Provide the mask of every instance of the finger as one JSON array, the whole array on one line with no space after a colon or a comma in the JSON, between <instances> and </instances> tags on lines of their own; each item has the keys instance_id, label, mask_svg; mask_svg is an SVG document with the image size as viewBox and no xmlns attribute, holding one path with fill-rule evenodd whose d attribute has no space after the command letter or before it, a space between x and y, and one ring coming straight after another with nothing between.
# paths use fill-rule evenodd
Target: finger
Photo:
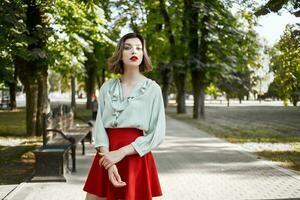
<instances>
[{"instance_id":1,"label":"finger","mask_svg":"<svg viewBox=\"0 0 300 200\"><path fill-rule=\"evenodd\" d=\"M100 164L103 165L104 157L102 157L99 161Z\"/></svg>"},{"instance_id":2,"label":"finger","mask_svg":"<svg viewBox=\"0 0 300 200\"><path fill-rule=\"evenodd\" d=\"M102 163L102 166L105 168L107 164L106 160L105 162Z\"/></svg>"},{"instance_id":3,"label":"finger","mask_svg":"<svg viewBox=\"0 0 300 200\"><path fill-rule=\"evenodd\" d=\"M109 162L107 162L103 165L105 169L108 169L110 164L112 163Z\"/></svg>"},{"instance_id":4,"label":"finger","mask_svg":"<svg viewBox=\"0 0 300 200\"><path fill-rule=\"evenodd\" d=\"M115 179L119 182L122 182L121 178L118 172L119 171L115 171L113 172L115 177L117 178Z\"/></svg>"},{"instance_id":5,"label":"finger","mask_svg":"<svg viewBox=\"0 0 300 200\"><path fill-rule=\"evenodd\" d=\"M114 187L122 187L122 185L117 181L115 176L112 174L111 173L110 180L111 182Z\"/></svg>"},{"instance_id":6,"label":"finger","mask_svg":"<svg viewBox=\"0 0 300 200\"><path fill-rule=\"evenodd\" d=\"M125 183L121 183L115 180L112 182L113 186L117 188L126 186L126 184Z\"/></svg>"},{"instance_id":7,"label":"finger","mask_svg":"<svg viewBox=\"0 0 300 200\"><path fill-rule=\"evenodd\" d=\"M110 168L110 167L114 164L110 163L106 166L106 170Z\"/></svg>"},{"instance_id":8,"label":"finger","mask_svg":"<svg viewBox=\"0 0 300 200\"><path fill-rule=\"evenodd\" d=\"M119 171L114 171L113 173L116 179L120 185L125 186L126 184L126 182L122 181L120 176L118 172Z\"/></svg>"},{"instance_id":9,"label":"finger","mask_svg":"<svg viewBox=\"0 0 300 200\"><path fill-rule=\"evenodd\" d=\"M101 160L99 160L99 165L102 166L103 166L103 164Z\"/></svg>"},{"instance_id":10,"label":"finger","mask_svg":"<svg viewBox=\"0 0 300 200\"><path fill-rule=\"evenodd\" d=\"M111 163L107 160L104 160L102 164L104 167L108 164Z\"/></svg>"}]
</instances>

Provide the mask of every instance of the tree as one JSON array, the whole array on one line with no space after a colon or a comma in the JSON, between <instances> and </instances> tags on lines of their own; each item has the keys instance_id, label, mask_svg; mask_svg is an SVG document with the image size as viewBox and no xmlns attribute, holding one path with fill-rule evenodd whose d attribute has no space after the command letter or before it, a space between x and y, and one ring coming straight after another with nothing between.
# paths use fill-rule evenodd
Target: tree
<instances>
[{"instance_id":1,"label":"tree","mask_svg":"<svg viewBox=\"0 0 300 200\"><path fill-rule=\"evenodd\" d=\"M283 35L277 44L275 44L273 49L271 52L271 69L274 73L274 81L279 91L279 95L284 102L286 106L289 99L295 107L300 99L300 53L299 55L300 49L300 25L287 25Z\"/></svg>"},{"instance_id":2,"label":"tree","mask_svg":"<svg viewBox=\"0 0 300 200\"><path fill-rule=\"evenodd\" d=\"M27 55L24 47L27 43L27 39L22 33L26 30L25 27L24 21L19 19L25 17L25 11L24 4L19 1L1 1L0 6L0 44L1 42L0 51L0 63L1 67L0 72L0 83L4 83L6 87L9 87L10 94L11 108L12 109L16 108L16 90L18 81L17 78L18 70L14 64L14 56L18 54Z\"/></svg>"},{"instance_id":3,"label":"tree","mask_svg":"<svg viewBox=\"0 0 300 200\"><path fill-rule=\"evenodd\" d=\"M102 42L103 36L101 33L106 30L97 25L104 23L97 15L99 10L95 9L91 1L85 2L79 1L64 1L58 0L54 2L45 1L27 0L12 1L8 0L1 3L1 11L7 10L3 18L1 16L1 35L0 39L3 44L1 47L1 62L7 62L9 67L14 67L15 71L24 87L26 94L26 126L28 135L40 135L42 131L42 113L46 111L48 102L47 72L50 65L52 69L57 67L63 72L68 72L66 76L71 75L75 76L76 69L81 68L86 58L85 52L93 52L93 42ZM61 8L68 8L62 12ZM64 22L59 20L69 19ZM61 24L62 28L58 29Z\"/></svg>"},{"instance_id":4,"label":"tree","mask_svg":"<svg viewBox=\"0 0 300 200\"><path fill-rule=\"evenodd\" d=\"M27 135L40 135L42 131L42 114L47 108L48 99L47 90L47 58L48 56L45 50L46 42L52 30L48 26L48 18L45 13L49 6L49 4L35 1L36 0L25 0L23 1L18 1L24 9L22 15L18 15L17 19L23 22L24 30L20 33L25 40L24 40L22 45L18 48L16 54L13 55L14 64L17 69L19 78L24 86L26 94L26 119ZM13 7L14 1L11 4Z\"/></svg>"},{"instance_id":5,"label":"tree","mask_svg":"<svg viewBox=\"0 0 300 200\"><path fill-rule=\"evenodd\" d=\"M68 2L57 0L56 5L52 10L51 14L52 18L51 25L57 29L49 45L51 52L56 55L57 59L52 65L52 69L64 74L71 81L72 97L71 104L74 110L76 106L75 99L75 79L80 80L84 80L85 86L85 90L87 94L87 108L90 108L91 100L92 97L95 93L97 70L99 64L98 54L105 50L105 45L109 42L103 38L105 38L104 30L106 31L104 15L103 10L99 7L91 3L88 6L84 3L80 1L68 1Z\"/></svg>"},{"instance_id":6,"label":"tree","mask_svg":"<svg viewBox=\"0 0 300 200\"><path fill-rule=\"evenodd\" d=\"M278 12L283 8L285 7L287 9L293 14L297 17L299 17L300 15L300 2L297 0L269 0L268 2L261 6L256 9L255 14L257 16L265 15L271 12Z\"/></svg>"}]
</instances>

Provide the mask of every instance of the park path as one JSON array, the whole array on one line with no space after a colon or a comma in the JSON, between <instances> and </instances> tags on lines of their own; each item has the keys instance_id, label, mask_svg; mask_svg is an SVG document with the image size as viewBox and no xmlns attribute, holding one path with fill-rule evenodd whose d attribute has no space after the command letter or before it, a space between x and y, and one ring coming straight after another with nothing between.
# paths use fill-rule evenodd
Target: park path
<instances>
[{"instance_id":1,"label":"park path","mask_svg":"<svg viewBox=\"0 0 300 200\"><path fill-rule=\"evenodd\" d=\"M174 200L219 200L274 199L280 200L287 199L300 199L300 175L282 168L271 162L257 159L254 155L248 153L238 145L229 143L211 136L206 133L177 120L167 117L167 135L164 143L157 149L153 151L155 156L160 178L162 189L165 196L155 199ZM85 195L82 189L86 176L94 154L93 147L89 145L86 156L83 156L78 153L78 171L73 174L67 174L67 183L22 183L11 192L5 199L10 200L78 200L84 199Z\"/></svg>"}]
</instances>

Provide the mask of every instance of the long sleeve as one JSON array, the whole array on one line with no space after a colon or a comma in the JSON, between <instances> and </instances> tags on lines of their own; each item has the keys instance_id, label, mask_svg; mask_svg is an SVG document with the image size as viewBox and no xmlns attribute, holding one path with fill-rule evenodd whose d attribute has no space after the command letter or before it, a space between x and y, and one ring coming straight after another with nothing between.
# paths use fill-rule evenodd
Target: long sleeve
<instances>
[{"instance_id":1,"label":"long sleeve","mask_svg":"<svg viewBox=\"0 0 300 200\"><path fill-rule=\"evenodd\" d=\"M105 129L103 121L103 112L105 104L105 100L104 96L105 94L105 90L104 85L102 85L99 92L98 101L98 110L95 125L95 142L94 146L97 147L103 146L105 147L109 147L109 142L106 130Z\"/></svg>"},{"instance_id":2,"label":"long sleeve","mask_svg":"<svg viewBox=\"0 0 300 200\"><path fill-rule=\"evenodd\" d=\"M161 89L160 89L159 85L156 85L153 95L155 95L153 102L151 115L150 116L150 121L149 130L145 131L145 135L143 136L138 137L135 141L131 143L134 148L138 153L141 157L147 153L157 146L163 141L165 134L166 125L165 112L164 106Z\"/></svg>"}]
</instances>

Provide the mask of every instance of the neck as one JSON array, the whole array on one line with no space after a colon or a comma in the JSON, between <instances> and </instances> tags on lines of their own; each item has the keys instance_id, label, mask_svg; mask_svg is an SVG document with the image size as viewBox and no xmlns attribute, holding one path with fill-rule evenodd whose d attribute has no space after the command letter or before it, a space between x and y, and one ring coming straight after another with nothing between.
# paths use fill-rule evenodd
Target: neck
<instances>
[{"instance_id":1,"label":"neck","mask_svg":"<svg viewBox=\"0 0 300 200\"><path fill-rule=\"evenodd\" d=\"M128 84L137 82L145 77L141 74L139 70L139 67L135 66L124 66L124 74L122 74L121 79L124 84L124 82L126 83L130 83Z\"/></svg>"}]
</instances>

